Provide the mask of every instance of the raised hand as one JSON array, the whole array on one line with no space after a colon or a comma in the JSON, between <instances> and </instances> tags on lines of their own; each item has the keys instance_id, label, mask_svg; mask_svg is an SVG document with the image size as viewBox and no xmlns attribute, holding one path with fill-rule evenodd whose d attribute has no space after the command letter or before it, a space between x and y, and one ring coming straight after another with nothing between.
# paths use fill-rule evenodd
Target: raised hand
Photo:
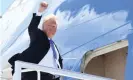
<instances>
[{"instance_id":1,"label":"raised hand","mask_svg":"<svg viewBox=\"0 0 133 80\"><path fill-rule=\"evenodd\" d=\"M38 12L42 12L46 10L48 6L48 3L44 1L40 3L40 6Z\"/></svg>"}]
</instances>

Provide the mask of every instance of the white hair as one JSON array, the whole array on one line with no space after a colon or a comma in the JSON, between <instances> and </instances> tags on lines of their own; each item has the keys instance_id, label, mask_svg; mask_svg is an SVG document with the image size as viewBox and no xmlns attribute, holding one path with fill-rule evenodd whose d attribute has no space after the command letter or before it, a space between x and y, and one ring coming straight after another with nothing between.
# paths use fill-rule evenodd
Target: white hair
<instances>
[{"instance_id":1,"label":"white hair","mask_svg":"<svg viewBox=\"0 0 133 80\"><path fill-rule=\"evenodd\" d=\"M56 25L58 25L57 21L57 17L53 14L50 14L48 15L43 19L42 24L42 28L41 29L45 28L44 27L44 23L47 21L51 20L51 19L55 21L56 23Z\"/></svg>"},{"instance_id":2,"label":"white hair","mask_svg":"<svg viewBox=\"0 0 133 80\"><path fill-rule=\"evenodd\" d=\"M57 21L57 17L53 14L49 14L51 15L48 15L45 17L43 22L45 22L51 19L55 21L56 21L56 24L57 22L56 19Z\"/></svg>"}]
</instances>

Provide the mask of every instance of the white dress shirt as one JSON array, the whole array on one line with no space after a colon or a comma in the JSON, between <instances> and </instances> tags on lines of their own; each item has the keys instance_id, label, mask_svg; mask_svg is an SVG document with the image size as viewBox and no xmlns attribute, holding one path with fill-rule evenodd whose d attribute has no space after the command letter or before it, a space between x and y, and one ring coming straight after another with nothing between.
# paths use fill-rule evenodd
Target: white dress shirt
<instances>
[{"instance_id":1,"label":"white dress shirt","mask_svg":"<svg viewBox=\"0 0 133 80\"><path fill-rule=\"evenodd\" d=\"M46 55L44 57L39 63L39 65L50 67L54 68L58 68L58 65L61 70L61 67L59 63L59 54L55 46L54 47L56 52L57 58L58 59L54 59L54 57L53 52L51 46L50 48Z\"/></svg>"}]
</instances>

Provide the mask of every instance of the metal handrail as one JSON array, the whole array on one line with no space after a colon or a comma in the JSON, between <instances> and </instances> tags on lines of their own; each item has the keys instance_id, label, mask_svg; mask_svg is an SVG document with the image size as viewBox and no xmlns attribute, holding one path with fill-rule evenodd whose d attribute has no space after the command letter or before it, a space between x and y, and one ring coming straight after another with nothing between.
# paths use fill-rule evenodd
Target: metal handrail
<instances>
[{"instance_id":1,"label":"metal handrail","mask_svg":"<svg viewBox=\"0 0 133 80\"><path fill-rule=\"evenodd\" d=\"M76 79L87 80L113 80L113 79L102 77L88 74L76 72L71 71L62 69L59 69L47 67L36 64L25 62L20 61L16 61L15 64L15 73L13 77L13 80L21 80L21 72L25 72L29 72L30 70L29 69L36 71L38 72L42 71L41 72L51 73L49 74L64 76L71 77ZM24 70L26 71L20 69L22 69L23 68L29 68L28 69L27 71L26 70L26 69ZM38 79L40 79L39 76Z\"/></svg>"}]
</instances>

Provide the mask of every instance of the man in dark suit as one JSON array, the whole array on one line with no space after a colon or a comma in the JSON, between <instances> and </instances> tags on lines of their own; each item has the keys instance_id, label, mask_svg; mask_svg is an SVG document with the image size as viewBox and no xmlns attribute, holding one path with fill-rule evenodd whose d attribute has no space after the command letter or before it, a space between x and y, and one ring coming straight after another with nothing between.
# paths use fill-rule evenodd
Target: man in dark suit
<instances>
[{"instance_id":1,"label":"man in dark suit","mask_svg":"<svg viewBox=\"0 0 133 80\"><path fill-rule=\"evenodd\" d=\"M52 38L55 34L57 29L57 25L56 18L54 15L51 15L45 18L45 19L42 26L43 27L42 30L38 29L38 26L40 22L42 16L41 15L44 10L48 7L48 4L46 2L42 2L40 5L40 7L37 13L33 13L33 17L28 27L28 31L30 38L30 43L29 47L20 54L17 54L12 57L9 60L9 62L12 66L12 70L13 68L12 74L14 74L15 65L15 61L18 60L27 62L34 63L44 66L46 66L54 68L58 68L62 69L62 59L56 46L52 40ZM30 72L22 73L22 80L37 80L37 72L35 71ZM41 80L59 80L60 78L60 77L56 75L57 76L47 73L41 72Z\"/></svg>"}]
</instances>

